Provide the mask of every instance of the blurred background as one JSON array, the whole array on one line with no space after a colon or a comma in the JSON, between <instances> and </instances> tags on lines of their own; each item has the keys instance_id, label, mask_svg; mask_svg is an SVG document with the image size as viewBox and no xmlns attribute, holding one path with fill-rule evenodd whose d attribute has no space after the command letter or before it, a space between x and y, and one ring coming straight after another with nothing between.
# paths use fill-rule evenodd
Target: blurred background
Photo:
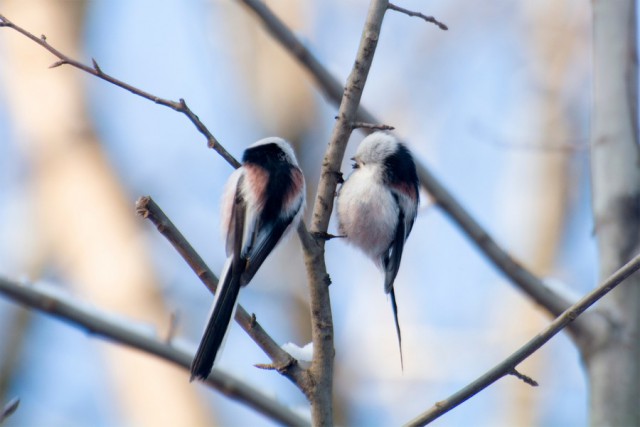
<instances>
[{"instance_id":1,"label":"blurred background","mask_svg":"<svg viewBox=\"0 0 640 427\"><path fill-rule=\"evenodd\" d=\"M222 268L224 253L219 231L219 200L231 167L212 151L186 117L69 67L48 68L55 60L48 52L14 31L0 28L0 275L48 283L91 305L156 328L161 337L168 330L172 312L178 316L178 336L196 347L213 297L153 226L135 215L134 202L141 195L151 195L216 273ZM489 2L404 0L397 5L435 16L451 28L445 32L420 20L389 11L362 103L406 140L418 160L429 166L500 244L540 277L566 284L581 295L594 286L597 275L590 206L587 150L590 92L590 3L576 0L494 0ZM390 303L383 291L382 276L370 261L338 239L326 245L336 339L336 423L343 425L388 426L403 423L484 373L542 329L550 320L501 275L424 193L424 202L408 243L396 286L406 363L401 371ZM307 74L268 35L242 2L219 0L0 0L0 13L37 35L44 34L52 45L87 64L94 57L104 71L153 94L174 100L183 97L226 149L239 158L245 146L265 136L280 135L293 142L306 175L309 199L313 199L321 161L338 109L323 98ZM20 396L21 405L7 426L273 425L271 421L200 384L188 384L188 373L156 358L95 338L74 327L0 298L0 404ZM585 426L587 394L578 353L562 333L521 365L519 370L540 382L537 389L509 376L433 423L444 426ZM310 341L308 294L299 242L294 236L272 256L240 298L278 342L303 345ZM267 2L342 83L352 67L368 5L367 0L274 1ZM277 373L252 367L269 360L237 326L233 327L217 366L302 411L308 411L304 397ZM354 131L345 159L352 155L363 135Z\"/></svg>"}]
</instances>

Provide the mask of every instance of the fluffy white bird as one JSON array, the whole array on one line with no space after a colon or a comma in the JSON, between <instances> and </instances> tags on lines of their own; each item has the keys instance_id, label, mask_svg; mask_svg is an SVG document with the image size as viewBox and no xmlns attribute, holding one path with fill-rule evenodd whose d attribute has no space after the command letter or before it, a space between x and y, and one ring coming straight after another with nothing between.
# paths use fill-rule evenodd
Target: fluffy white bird
<instances>
[{"instance_id":1,"label":"fluffy white bird","mask_svg":"<svg viewBox=\"0 0 640 427\"><path fill-rule=\"evenodd\" d=\"M210 373L234 312L240 288L248 284L267 257L285 234L297 227L303 211L305 199L305 181L291 146L283 138L271 137L258 141L247 148L243 155L242 166L230 176L225 189L222 206L222 230L226 243L227 260L221 274L210 317L191 367L191 379L206 379Z\"/></svg>"},{"instance_id":2,"label":"fluffy white bird","mask_svg":"<svg viewBox=\"0 0 640 427\"><path fill-rule=\"evenodd\" d=\"M354 160L353 171L341 188L337 200L337 210L340 232L346 236L347 241L364 251L385 274L384 291L390 294L402 364L403 362L400 329L398 319L398 312L394 289L394 281L398 272L405 242L411 230L416 217L419 202L418 179L414 162L410 151L393 136L384 132L375 132L365 138L358 147Z\"/></svg>"}]
</instances>

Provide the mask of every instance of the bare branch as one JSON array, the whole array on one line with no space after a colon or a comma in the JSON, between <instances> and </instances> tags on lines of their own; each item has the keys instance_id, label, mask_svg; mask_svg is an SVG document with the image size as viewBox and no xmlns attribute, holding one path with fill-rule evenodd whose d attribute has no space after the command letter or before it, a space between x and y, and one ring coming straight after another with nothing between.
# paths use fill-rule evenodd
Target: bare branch
<instances>
[{"instance_id":1,"label":"bare branch","mask_svg":"<svg viewBox=\"0 0 640 427\"><path fill-rule=\"evenodd\" d=\"M640 255L636 255L633 259L618 270L606 280L602 284L566 310L559 316L546 328L502 362L462 389L444 400L439 402L430 409L407 423L407 426L422 426L427 424L459 405L506 375L513 374L518 365L537 350L559 332L577 318L588 308L630 276L640 269Z\"/></svg>"},{"instance_id":2,"label":"bare branch","mask_svg":"<svg viewBox=\"0 0 640 427\"><path fill-rule=\"evenodd\" d=\"M535 387L539 386L538 382L526 375L521 373L517 370L514 368L507 374L512 375L521 380L527 384L533 386L531 387Z\"/></svg>"},{"instance_id":3,"label":"bare branch","mask_svg":"<svg viewBox=\"0 0 640 427\"><path fill-rule=\"evenodd\" d=\"M156 356L189 370L192 357L191 353L141 331L142 327L132 322L117 321L112 314L102 313L81 303L73 301L68 297L62 297L56 289L55 293L41 286L23 284L0 277L0 292L13 301L69 322L74 326L86 330L90 333ZM276 401L267 397L249 385L229 375L214 368L206 383L230 398L244 403L270 418L287 425L308 425L308 422Z\"/></svg>"},{"instance_id":4,"label":"bare branch","mask_svg":"<svg viewBox=\"0 0 640 427\"><path fill-rule=\"evenodd\" d=\"M185 100L181 98L177 102L158 97L117 79L105 73L98 64L96 60L92 58L92 66L85 65L67 56L48 43L44 35L39 38L0 15L0 27L10 28L27 37L47 50L60 59L51 66L56 67L63 65L70 65L124 89L134 94L179 112L185 114L196 127L200 133L205 136L209 147L214 149L230 164L234 167L239 167L240 163L228 153L187 105ZM309 376L307 372L299 367L296 362L288 353L281 349L263 329L257 321L240 306L236 313L236 319L241 326L274 362L280 366L286 366L287 370L279 370L299 387L308 398L310 386ZM138 206L139 213L155 222L158 228L171 242L193 269L207 287L214 293L217 283L217 279L189 244L157 206L149 199L142 199ZM302 224L299 230L303 243L310 240L310 236L305 236L306 230Z\"/></svg>"},{"instance_id":5,"label":"bare branch","mask_svg":"<svg viewBox=\"0 0 640 427\"><path fill-rule=\"evenodd\" d=\"M103 72L94 59L92 59L92 67L84 64L69 57L55 48L49 43L44 35L39 38L28 31L10 21L4 16L0 15L0 27L10 28L27 37L50 52L60 60L53 64L50 68L54 68L63 65L69 65L99 78L128 91L136 95L149 100L155 103L172 109L183 114L193 123L196 128L207 140L208 146L220 154L229 164L235 168L239 167L240 163L229 153L226 150L200 120L198 116L188 107L185 101L181 99L177 102L158 97L131 85Z\"/></svg>"},{"instance_id":6,"label":"bare branch","mask_svg":"<svg viewBox=\"0 0 640 427\"><path fill-rule=\"evenodd\" d=\"M289 362L283 365L275 364L276 363L266 364L259 364L253 365L257 368L265 370L275 370L281 374L289 370L289 369L293 363L297 363L295 358L291 358Z\"/></svg>"},{"instance_id":7,"label":"bare branch","mask_svg":"<svg viewBox=\"0 0 640 427\"><path fill-rule=\"evenodd\" d=\"M51 69L59 67L63 65L69 64L67 63L69 62L63 60L57 61L48 67Z\"/></svg>"},{"instance_id":8,"label":"bare branch","mask_svg":"<svg viewBox=\"0 0 640 427\"><path fill-rule=\"evenodd\" d=\"M313 424L317 426L333 426L333 367L334 357L333 324L329 291L330 278L327 272L324 255L324 245L326 240L313 237L320 233L326 233L334 202L334 196L340 177L339 170L356 116L362 94L373 59L388 1L384 0L371 0L361 40L352 70L347 80L334 129L322 164L322 168L312 215L311 233L307 232L302 224L299 228L299 234L303 245L305 262L310 290L313 351L314 355L310 369L314 384L313 392L310 397ZM280 30L288 31L283 25L274 27ZM269 12L265 5L260 3L259 7Z\"/></svg>"},{"instance_id":9,"label":"bare branch","mask_svg":"<svg viewBox=\"0 0 640 427\"><path fill-rule=\"evenodd\" d=\"M419 17L427 22L432 23L439 27L442 30L448 30L448 26L442 23L432 16L428 16L418 12L411 11L407 9L397 6L389 2L388 9L396 11L407 15L411 17Z\"/></svg>"},{"instance_id":10,"label":"bare branch","mask_svg":"<svg viewBox=\"0 0 640 427\"><path fill-rule=\"evenodd\" d=\"M381 124L377 124L361 122L356 121L352 123L352 129L361 129L365 128L371 130L377 130L388 131L393 130L396 128L394 127L389 125Z\"/></svg>"},{"instance_id":11,"label":"bare branch","mask_svg":"<svg viewBox=\"0 0 640 427\"><path fill-rule=\"evenodd\" d=\"M20 402L20 398L14 398L8 402L0 412L0 425L17 410ZM0 19L0 25L2 21Z\"/></svg>"},{"instance_id":12,"label":"bare branch","mask_svg":"<svg viewBox=\"0 0 640 427\"><path fill-rule=\"evenodd\" d=\"M218 279L171 221L149 195L138 199L136 203L136 210L138 214L154 223L161 234L169 241L213 295L216 291ZM305 395L309 396L310 385L308 373L299 367L296 360L279 346L262 327L257 321L254 315L247 312L242 306L238 305L235 316L236 321L253 340L269 357L275 365L288 367L278 371L298 386Z\"/></svg>"},{"instance_id":13,"label":"bare branch","mask_svg":"<svg viewBox=\"0 0 640 427\"><path fill-rule=\"evenodd\" d=\"M503 274L509 278L513 283L553 316L557 316L571 305L570 301L546 287L541 280L524 267L500 246L495 240L469 213L437 178L432 173L427 166L415 158L417 170L422 187L429 192L435 201ZM339 82L299 40L295 35L261 0L239 0L256 15L274 38L278 42L308 71L320 89L329 100L336 104L341 102L343 90ZM579 322L572 323L568 330L575 336L586 337L597 328L588 322L595 322L601 319L583 316ZM361 105L358 110L356 120L367 123L383 123ZM364 133L370 133L369 129L363 129ZM338 174L338 169L329 173Z\"/></svg>"},{"instance_id":14,"label":"bare branch","mask_svg":"<svg viewBox=\"0 0 640 427\"><path fill-rule=\"evenodd\" d=\"M98 75L104 74L103 73L97 62L94 58L92 58L92 62L94 70L98 73Z\"/></svg>"}]
</instances>

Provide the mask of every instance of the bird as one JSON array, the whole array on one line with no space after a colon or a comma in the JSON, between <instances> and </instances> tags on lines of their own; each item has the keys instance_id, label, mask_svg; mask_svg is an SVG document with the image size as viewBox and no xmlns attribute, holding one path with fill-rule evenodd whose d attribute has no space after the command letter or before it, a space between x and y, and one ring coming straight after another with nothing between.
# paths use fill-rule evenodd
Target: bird
<instances>
[{"instance_id":1,"label":"bird","mask_svg":"<svg viewBox=\"0 0 640 427\"><path fill-rule=\"evenodd\" d=\"M255 142L244 151L241 166L232 173L226 184L221 205L221 229L225 243L227 258L220 277L211 313L191 366L190 382L196 379L205 380L210 373L223 342L236 306L240 288L249 283L265 260L278 244L291 230L296 228L301 218L305 203L305 180L292 148L286 140L278 137L268 137Z\"/></svg>"},{"instance_id":2,"label":"bird","mask_svg":"<svg viewBox=\"0 0 640 427\"><path fill-rule=\"evenodd\" d=\"M336 199L339 232L346 237L347 242L357 247L369 257L384 274L384 291L390 295L400 355L401 366L403 367L402 343L394 284L400 265L405 243L412 229L417 213L419 202L419 182L413 157L407 147L392 135L385 132L374 132L361 141L353 158L353 171L342 185Z\"/></svg>"}]
</instances>

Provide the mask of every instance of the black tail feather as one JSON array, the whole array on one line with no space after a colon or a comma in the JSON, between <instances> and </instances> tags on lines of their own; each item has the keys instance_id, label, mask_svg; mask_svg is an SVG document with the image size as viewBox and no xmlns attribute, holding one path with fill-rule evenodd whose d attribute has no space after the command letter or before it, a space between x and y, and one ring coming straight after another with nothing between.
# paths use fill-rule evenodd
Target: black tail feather
<instances>
[{"instance_id":1,"label":"black tail feather","mask_svg":"<svg viewBox=\"0 0 640 427\"><path fill-rule=\"evenodd\" d=\"M404 370L403 356L401 340L401 334L398 317L398 310L395 295L395 291L393 287L391 287L390 292L391 301L395 324L397 334L401 365L401 369Z\"/></svg>"},{"instance_id":2,"label":"black tail feather","mask_svg":"<svg viewBox=\"0 0 640 427\"><path fill-rule=\"evenodd\" d=\"M234 311L240 288L240 278L238 274L233 274L233 267L229 265L229 270L219 285L212 312L196 353L191 366L191 374L190 381L197 379L205 380L211 372L216 356L221 347Z\"/></svg>"}]
</instances>

